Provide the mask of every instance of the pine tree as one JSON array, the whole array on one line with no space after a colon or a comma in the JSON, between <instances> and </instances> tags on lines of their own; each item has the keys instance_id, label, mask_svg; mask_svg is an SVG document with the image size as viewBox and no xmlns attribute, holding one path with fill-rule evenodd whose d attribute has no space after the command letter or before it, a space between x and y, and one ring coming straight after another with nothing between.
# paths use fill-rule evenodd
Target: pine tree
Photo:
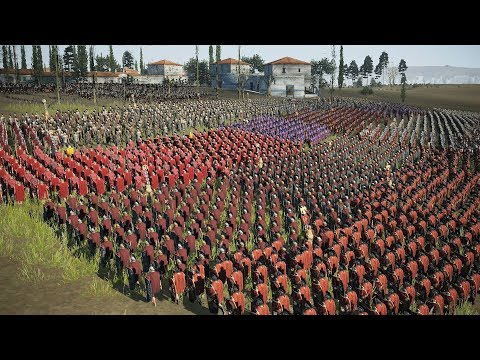
<instances>
[{"instance_id":1,"label":"pine tree","mask_svg":"<svg viewBox=\"0 0 480 360\"><path fill-rule=\"evenodd\" d=\"M209 67L215 62L214 59L213 50L213 46L211 45L209 45Z\"/></svg>"},{"instance_id":2,"label":"pine tree","mask_svg":"<svg viewBox=\"0 0 480 360\"><path fill-rule=\"evenodd\" d=\"M69 72L73 71L74 65L74 46L72 45L68 45L64 50L63 60L64 64L64 70Z\"/></svg>"},{"instance_id":3,"label":"pine tree","mask_svg":"<svg viewBox=\"0 0 480 360\"><path fill-rule=\"evenodd\" d=\"M406 94L406 77L405 72L408 68L404 59L401 59L398 67L398 71L401 75L401 82L402 86L401 91L401 98L402 102L405 102Z\"/></svg>"},{"instance_id":4,"label":"pine tree","mask_svg":"<svg viewBox=\"0 0 480 360\"><path fill-rule=\"evenodd\" d=\"M25 46L23 45L21 45L21 68L23 69L27 69L26 55L25 50Z\"/></svg>"},{"instance_id":5,"label":"pine tree","mask_svg":"<svg viewBox=\"0 0 480 360\"><path fill-rule=\"evenodd\" d=\"M3 68L6 69L8 68L8 50L6 45L2 45L2 52Z\"/></svg>"},{"instance_id":6,"label":"pine tree","mask_svg":"<svg viewBox=\"0 0 480 360\"><path fill-rule=\"evenodd\" d=\"M8 46L8 67L9 69L13 69L13 59L11 46Z\"/></svg>"},{"instance_id":7,"label":"pine tree","mask_svg":"<svg viewBox=\"0 0 480 360\"><path fill-rule=\"evenodd\" d=\"M84 78L87 76L88 68L88 56L87 52L86 45L78 45L77 48L78 68L79 77Z\"/></svg>"},{"instance_id":8,"label":"pine tree","mask_svg":"<svg viewBox=\"0 0 480 360\"><path fill-rule=\"evenodd\" d=\"M36 45L32 45L32 53L31 62L31 66L34 71L37 69L37 50Z\"/></svg>"},{"instance_id":9,"label":"pine tree","mask_svg":"<svg viewBox=\"0 0 480 360\"><path fill-rule=\"evenodd\" d=\"M344 73L345 69L344 68L343 49L343 45L341 45L340 52L339 66L338 85L339 89L342 89L344 81Z\"/></svg>"},{"instance_id":10,"label":"pine tree","mask_svg":"<svg viewBox=\"0 0 480 360\"><path fill-rule=\"evenodd\" d=\"M115 72L116 70L116 61L114 57L113 48L113 47L111 44L109 47L109 67L111 72Z\"/></svg>"},{"instance_id":11,"label":"pine tree","mask_svg":"<svg viewBox=\"0 0 480 360\"><path fill-rule=\"evenodd\" d=\"M16 82L19 83L20 81L20 79L18 61L16 50L16 45L13 45L13 51L14 63L16 78Z\"/></svg>"},{"instance_id":12,"label":"pine tree","mask_svg":"<svg viewBox=\"0 0 480 360\"><path fill-rule=\"evenodd\" d=\"M49 67L51 72L53 68L52 64L53 66L54 64L52 60L52 45L48 45L49 49Z\"/></svg>"},{"instance_id":13,"label":"pine tree","mask_svg":"<svg viewBox=\"0 0 480 360\"><path fill-rule=\"evenodd\" d=\"M142 47L140 47L140 74L144 75L145 73L143 57L143 54Z\"/></svg>"},{"instance_id":14,"label":"pine tree","mask_svg":"<svg viewBox=\"0 0 480 360\"><path fill-rule=\"evenodd\" d=\"M91 45L90 44L89 51L89 67L90 71L95 71L94 54L93 46Z\"/></svg>"},{"instance_id":15,"label":"pine tree","mask_svg":"<svg viewBox=\"0 0 480 360\"><path fill-rule=\"evenodd\" d=\"M32 45L32 66L34 74L34 76L38 84L42 83L41 82L42 77L43 73L43 60L41 51L41 47L36 45Z\"/></svg>"},{"instance_id":16,"label":"pine tree","mask_svg":"<svg viewBox=\"0 0 480 360\"><path fill-rule=\"evenodd\" d=\"M74 73L76 78L79 78L80 76L80 72L78 60L78 54L76 46L73 46L73 67L72 69Z\"/></svg>"},{"instance_id":17,"label":"pine tree","mask_svg":"<svg viewBox=\"0 0 480 360\"><path fill-rule=\"evenodd\" d=\"M138 70L138 62L139 61L135 60L134 68L137 72Z\"/></svg>"},{"instance_id":18,"label":"pine tree","mask_svg":"<svg viewBox=\"0 0 480 360\"><path fill-rule=\"evenodd\" d=\"M38 70L40 79L40 83L43 75L44 69L44 65L43 61L42 50L40 45L37 45L37 50L38 66Z\"/></svg>"}]
</instances>

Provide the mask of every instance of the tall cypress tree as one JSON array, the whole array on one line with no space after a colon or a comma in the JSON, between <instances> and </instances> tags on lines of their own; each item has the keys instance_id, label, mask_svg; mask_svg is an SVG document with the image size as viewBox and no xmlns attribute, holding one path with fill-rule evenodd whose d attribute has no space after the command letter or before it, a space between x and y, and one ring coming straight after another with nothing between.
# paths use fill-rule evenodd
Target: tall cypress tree
<instances>
[{"instance_id":1,"label":"tall cypress tree","mask_svg":"<svg viewBox=\"0 0 480 360\"><path fill-rule=\"evenodd\" d=\"M2 52L3 68L6 69L8 68L8 50L6 45L2 45Z\"/></svg>"},{"instance_id":2,"label":"tall cypress tree","mask_svg":"<svg viewBox=\"0 0 480 360\"><path fill-rule=\"evenodd\" d=\"M339 70L338 81L338 85L339 89L342 89L344 80L344 68L343 49L343 45L341 45L340 51Z\"/></svg>"},{"instance_id":3,"label":"tall cypress tree","mask_svg":"<svg viewBox=\"0 0 480 360\"><path fill-rule=\"evenodd\" d=\"M213 50L213 46L211 45L209 45L209 67L215 62L214 59Z\"/></svg>"},{"instance_id":4,"label":"tall cypress tree","mask_svg":"<svg viewBox=\"0 0 480 360\"><path fill-rule=\"evenodd\" d=\"M113 48L113 47L111 44L109 47L109 65L111 73L116 71L116 61L114 57Z\"/></svg>"},{"instance_id":5,"label":"tall cypress tree","mask_svg":"<svg viewBox=\"0 0 480 360\"><path fill-rule=\"evenodd\" d=\"M26 55L25 50L25 46L23 45L21 45L21 69L27 69Z\"/></svg>"},{"instance_id":6,"label":"tall cypress tree","mask_svg":"<svg viewBox=\"0 0 480 360\"><path fill-rule=\"evenodd\" d=\"M143 51L141 46L140 48L140 65L139 63L140 69L140 74L144 75L145 73L143 57Z\"/></svg>"},{"instance_id":7,"label":"tall cypress tree","mask_svg":"<svg viewBox=\"0 0 480 360\"><path fill-rule=\"evenodd\" d=\"M405 73L408 68L404 59L401 59L398 67L398 71L401 75L401 82L402 86L401 91L401 98L402 102L405 102L406 94L406 83L407 81Z\"/></svg>"},{"instance_id":8,"label":"tall cypress tree","mask_svg":"<svg viewBox=\"0 0 480 360\"><path fill-rule=\"evenodd\" d=\"M13 56L11 47L9 44L8 49L8 65L9 69L13 69Z\"/></svg>"},{"instance_id":9,"label":"tall cypress tree","mask_svg":"<svg viewBox=\"0 0 480 360\"><path fill-rule=\"evenodd\" d=\"M49 67L51 72L53 68L52 65L53 64L55 64L52 61L52 45L49 45Z\"/></svg>"},{"instance_id":10,"label":"tall cypress tree","mask_svg":"<svg viewBox=\"0 0 480 360\"><path fill-rule=\"evenodd\" d=\"M87 52L86 45L78 45L77 48L77 55L78 73L79 77L84 78L86 77L88 70L88 56Z\"/></svg>"},{"instance_id":11,"label":"tall cypress tree","mask_svg":"<svg viewBox=\"0 0 480 360\"><path fill-rule=\"evenodd\" d=\"M64 50L63 60L64 66L64 70L67 71L73 71L74 67L74 45L68 45Z\"/></svg>"},{"instance_id":12,"label":"tall cypress tree","mask_svg":"<svg viewBox=\"0 0 480 360\"><path fill-rule=\"evenodd\" d=\"M216 61L220 61L221 59L221 45L216 45Z\"/></svg>"},{"instance_id":13,"label":"tall cypress tree","mask_svg":"<svg viewBox=\"0 0 480 360\"><path fill-rule=\"evenodd\" d=\"M31 66L33 70L36 70L37 68L37 50L36 45L32 45L32 49Z\"/></svg>"},{"instance_id":14,"label":"tall cypress tree","mask_svg":"<svg viewBox=\"0 0 480 360\"><path fill-rule=\"evenodd\" d=\"M91 45L89 48L89 65L90 71L95 71L94 56L93 50L93 46Z\"/></svg>"},{"instance_id":15,"label":"tall cypress tree","mask_svg":"<svg viewBox=\"0 0 480 360\"><path fill-rule=\"evenodd\" d=\"M20 81L20 79L18 61L16 50L16 45L13 45L13 53L14 63L16 78L16 82L19 83Z\"/></svg>"},{"instance_id":16,"label":"tall cypress tree","mask_svg":"<svg viewBox=\"0 0 480 360\"><path fill-rule=\"evenodd\" d=\"M43 72L43 62L41 50L41 47L36 45L32 45L32 66L35 78L38 84L40 85Z\"/></svg>"},{"instance_id":17,"label":"tall cypress tree","mask_svg":"<svg viewBox=\"0 0 480 360\"><path fill-rule=\"evenodd\" d=\"M38 70L40 82L41 83L42 78L44 70L44 65L43 61L42 50L40 45L37 45L37 50L38 66L39 70Z\"/></svg>"},{"instance_id":18,"label":"tall cypress tree","mask_svg":"<svg viewBox=\"0 0 480 360\"><path fill-rule=\"evenodd\" d=\"M73 64L72 69L76 78L78 78L80 75L80 71L78 61L78 57L77 50L76 46L73 46Z\"/></svg>"}]
</instances>

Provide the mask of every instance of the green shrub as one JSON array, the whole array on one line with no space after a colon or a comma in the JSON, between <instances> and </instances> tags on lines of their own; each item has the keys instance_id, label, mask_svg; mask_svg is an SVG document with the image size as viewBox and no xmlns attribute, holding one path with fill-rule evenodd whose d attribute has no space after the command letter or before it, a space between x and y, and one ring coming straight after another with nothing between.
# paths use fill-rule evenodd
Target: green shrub
<instances>
[{"instance_id":1,"label":"green shrub","mask_svg":"<svg viewBox=\"0 0 480 360\"><path fill-rule=\"evenodd\" d=\"M374 92L372 88L370 87L363 87L361 91L360 91L362 95L372 95Z\"/></svg>"}]
</instances>

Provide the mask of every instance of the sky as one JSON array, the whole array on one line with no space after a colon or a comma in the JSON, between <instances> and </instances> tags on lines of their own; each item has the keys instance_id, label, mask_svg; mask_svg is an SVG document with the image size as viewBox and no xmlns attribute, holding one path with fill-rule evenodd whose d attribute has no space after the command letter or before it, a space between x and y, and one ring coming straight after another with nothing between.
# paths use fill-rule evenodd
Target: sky
<instances>
[{"instance_id":1,"label":"sky","mask_svg":"<svg viewBox=\"0 0 480 360\"><path fill-rule=\"evenodd\" d=\"M344 61L349 63L354 59L360 67L366 55L371 55L375 66L378 62L378 59L382 51L386 51L389 56L390 63L397 65L402 58L406 60L407 66L443 66L447 65L461 67L480 68L480 45L352 45L344 45ZM241 56L251 56L258 53L266 63L287 56L306 61L314 59L318 60L324 57L331 58L331 46L327 45L241 45ZM195 45L142 45L144 59L145 63L166 59L183 64L191 57L195 57ZM139 61L140 45L113 45L116 60L120 63L123 52L127 50L131 51L135 59ZM222 59L231 57L238 58L238 45L222 45ZM208 45L199 45L199 58L208 60ZM108 54L108 45L95 45L95 53ZM43 61L48 64L48 45L42 45ZM27 63L30 68L31 46L26 46ZM336 46L337 60L339 56L339 46ZM65 47L61 44L60 48L62 52ZM17 47L18 55L21 50Z\"/></svg>"}]
</instances>

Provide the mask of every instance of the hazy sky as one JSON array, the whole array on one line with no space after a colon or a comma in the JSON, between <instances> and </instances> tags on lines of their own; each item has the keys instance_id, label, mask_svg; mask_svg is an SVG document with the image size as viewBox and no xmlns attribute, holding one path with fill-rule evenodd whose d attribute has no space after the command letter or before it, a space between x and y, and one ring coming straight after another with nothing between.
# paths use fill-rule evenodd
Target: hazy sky
<instances>
[{"instance_id":1,"label":"hazy sky","mask_svg":"<svg viewBox=\"0 0 480 360\"><path fill-rule=\"evenodd\" d=\"M404 58L408 66L441 66L448 65L452 66L480 68L480 45L352 45L344 45L344 60L349 63L353 59L360 66L363 62L365 55L371 55L375 66L382 51L386 51L392 64L398 65L400 59ZM241 56L250 56L257 53L267 62L288 56L308 61L325 57L331 58L331 47L327 45L241 45ZM145 63L165 59L183 64L191 57L195 57L195 45L142 45ZM140 45L113 45L116 60L120 63L123 52L127 50L131 51L136 60L139 60ZM222 59L230 57L238 58L238 45L222 45ZM208 45L199 45L199 59L208 59ZM108 45L95 45L95 53L108 54ZM48 44L42 47L44 62L48 65ZM30 68L31 46L27 45L26 48L28 65ZM336 52L338 60L339 45ZM60 46L62 53L65 46ZM16 48L19 54L19 47Z\"/></svg>"}]
</instances>

